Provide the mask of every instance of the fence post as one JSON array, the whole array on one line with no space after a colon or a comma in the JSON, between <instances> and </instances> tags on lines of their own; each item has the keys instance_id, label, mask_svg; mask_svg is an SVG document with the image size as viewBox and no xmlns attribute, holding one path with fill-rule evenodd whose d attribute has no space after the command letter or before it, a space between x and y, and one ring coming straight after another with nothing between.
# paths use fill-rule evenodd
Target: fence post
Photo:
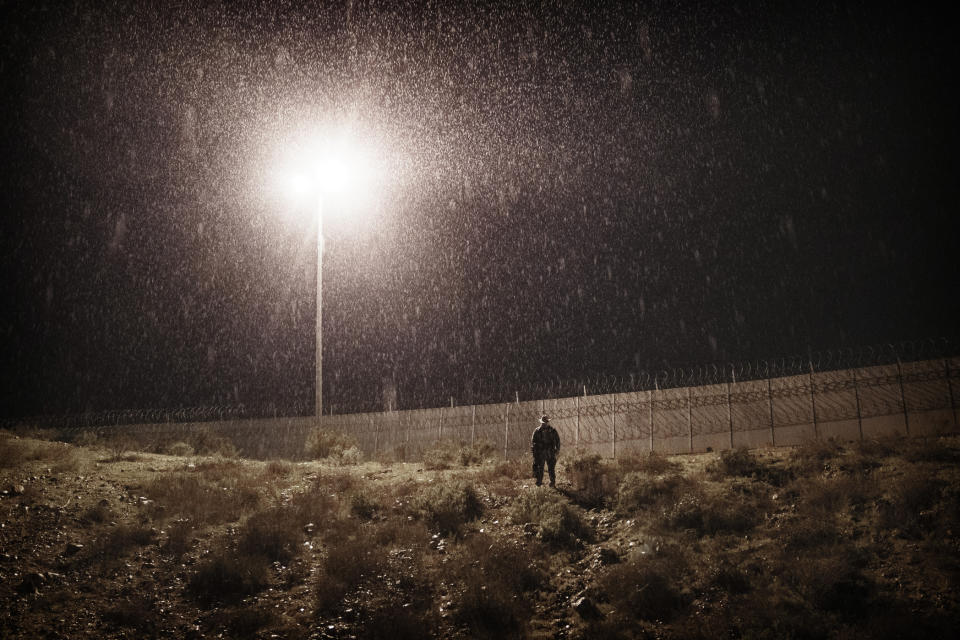
<instances>
[{"instance_id":1,"label":"fence post","mask_svg":"<svg viewBox=\"0 0 960 640\"><path fill-rule=\"evenodd\" d=\"M576 398L576 426L575 439L576 447L579 448L580 444L580 432L581 412L580 407L581 403L579 394Z\"/></svg>"},{"instance_id":2,"label":"fence post","mask_svg":"<svg viewBox=\"0 0 960 640\"><path fill-rule=\"evenodd\" d=\"M372 414L370 418L370 423L374 430L374 450L373 450L375 457L378 451L379 439L379 434L380 430L379 423L375 421Z\"/></svg>"},{"instance_id":3,"label":"fence post","mask_svg":"<svg viewBox=\"0 0 960 640\"><path fill-rule=\"evenodd\" d=\"M443 428L444 408L442 405L439 409L439 418L438 439L438 443L442 441Z\"/></svg>"},{"instance_id":4,"label":"fence post","mask_svg":"<svg viewBox=\"0 0 960 640\"><path fill-rule=\"evenodd\" d=\"M951 378L951 374L949 362L949 357L945 357L944 362L950 403L953 415L955 427L960 426L958 423L957 412L955 400Z\"/></svg>"},{"instance_id":5,"label":"fence post","mask_svg":"<svg viewBox=\"0 0 960 640\"><path fill-rule=\"evenodd\" d=\"M734 433L732 413L731 392L731 384L729 380L726 385L726 394L728 414L730 448L734 449Z\"/></svg>"},{"instance_id":6,"label":"fence post","mask_svg":"<svg viewBox=\"0 0 960 640\"><path fill-rule=\"evenodd\" d=\"M509 428L509 415L510 403L507 403L506 407L505 416L505 421L504 444L504 459L508 458L507 457L508 440Z\"/></svg>"},{"instance_id":7,"label":"fence post","mask_svg":"<svg viewBox=\"0 0 960 640\"><path fill-rule=\"evenodd\" d=\"M767 383L769 414L771 438L771 446L776 446L775 439L775 425L773 401L771 380L768 372Z\"/></svg>"},{"instance_id":8,"label":"fence post","mask_svg":"<svg viewBox=\"0 0 960 640\"><path fill-rule=\"evenodd\" d=\"M650 452L652 455L654 448L654 427L653 404L654 404L653 397L653 390L648 390L648 408L649 430L649 438Z\"/></svg>"},{"instance_id":9,"label":"fence post","mask_svg":"<svg viewBox=\"0 0 960 640\"><path fill-rule=\"evenodd\" d=\"M858 383L856 368L855 367L851 369L853 378L858 424L859 439L863 441L862 416L861 405L860 403Z\"/></svg>"},{"instance_id":10,"label":"fence post","mask_svg":"<svg viewBox=\"0 0 960 640\"><path fill-rule=\"evenodd\" d=\"M818 423L815 400L815 395L812 360L808 360L809 369L809 373L808 375L810 387L810 396L813 420L815 439L819 439Z\"/></svg>"},{"instance_id":11,"label":"fence post","mask_svg":"<svg viewBox=\"0 0 960 640\"><path fill-rule=\"evenodd\" d=\"M898 379L905 422L905 429L908 436L909 434L909 421L907 404L905 398L902 368L899 356L897 359L897 367Z\"/></svg>"},{"instance_id":12,"label":"fence post","mask_svg":"<svg viewBox=\"0 0 960 640\"><path fill-rule=\"evenodd\" d=\"M693 453L693 436L692 413L692 387L687 387L688 392L687 395L687 412L689 436L689 452Z\"/></svg>"},{"instance_id":13,"label":"fence post","mask_svg":"<svg viewBox=\"0 0 960 640\"><path fill-rule=\"evenodd\" d=\"M475 445L475 435L476 413L476 405L472 405L471 426L471 446Z\"/></svg>"},{"instance_id":14,"label":"fence post","mask_svg":"<svg viewBox=\"0 0 960 640\"><path fill-rule=\"evenodd\" d=\"M612 394L612 458L616 459L616 394Z\"/></svg>"}]
</instances>

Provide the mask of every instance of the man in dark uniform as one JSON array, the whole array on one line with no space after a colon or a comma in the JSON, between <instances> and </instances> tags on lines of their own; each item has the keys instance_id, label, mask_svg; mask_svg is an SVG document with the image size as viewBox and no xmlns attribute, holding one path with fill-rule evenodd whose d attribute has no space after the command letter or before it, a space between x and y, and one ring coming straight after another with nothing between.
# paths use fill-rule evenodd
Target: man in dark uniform
<instances>
[{"instance_id":1,"label":"man in dark uniform","mask_svg":"<svg viewBox=\"0 0 960 640\"><path fill-rule=\"evenodd\" d=\"M544 466L546 462L551 487L555 487L555 465L560 446L560 440L558 432L549 422L549 416L543 415L539 419L540 424L533 433L531 444L531 449L533 457L533 471L537 486L542 485Z\"/></svg>"}]
</instances>

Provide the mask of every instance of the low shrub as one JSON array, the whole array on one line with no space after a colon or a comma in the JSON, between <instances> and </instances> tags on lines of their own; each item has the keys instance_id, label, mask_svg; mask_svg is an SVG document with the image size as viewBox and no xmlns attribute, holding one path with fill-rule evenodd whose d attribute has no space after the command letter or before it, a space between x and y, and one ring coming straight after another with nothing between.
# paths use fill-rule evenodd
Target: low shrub
<instances>
[{"instance_id":1,"label":"low shrub","mask_svg":"<svg viewBox=\"0 0 960 640\"><path fill-rule=\"evenodd\" d=\"M847 616L855 616L865 612L875 588L873 582L865 575L866 557L862 551L852 546L839 545L822 549L816 554L793 558L785 555L782 560L783 569L782 580L813 607L822 611L839 612Z\"/></svg>"},{"instance_id":2,"label":"low shrub","mask_svg":"<svg viewBox=\"0 0 960 640\"><path fill-rule=\"evenodd\" d=\"M90 447L98 445L100 440L96 432L88 430L83 430L73 441L74 445L82 447Z\"/></svg>"},{"instance_id":3,"label":"low shrub","mask_svg":"<svg viewBox=\"0 0 960 640\"><path fill-rule=\"evenodd\" d=\"M103 621L117 626L132 629L147 637L154 637L158 630L159 617L157 604L154 598L147 595L135 593L128 593L123 596L113 600L103 613Z\"/></svg>"},{"instance_id":4,"label":"low shrub","mask_svg":"<svg viewBox=\"0 0 960 640\"><path fill-rule=\"evenodd\" d=\"M535 561L531 561L529 552L516 543L501 543L484 533L468 539L456 549L456 553L448 567L448 576L459 592L453 614L454 621L465 628L471 637L495 638L523 636L533 609L531 598L524 594L537 590L547 582L546 571Z\"/></svg>"},{"instance_id":5,"label":"low shrub","mask_svg":"<svg viewBox=\"0 0 960 640\"><path fill-rule=\"evenodd\" d=\"M479 440L470 445L461 445L458 451L458 460L461 465L466 467L472 464L481 464L497 455L498 450L496 446L488 441L484 440Z\"/></svg>"},{"instance_id":6,"label":"low shrub","mask_svg":"<svg viewBox=\"0 0 960 640\"><path fill-rule=\"evenodd\" d=\"M683 477L677 474L651 476L642 472L631 472L626 475L618 487L617 511L622 514L631 514L643 509L674 499L678 496L683 485Z\"/></svg>"},{"instance_id":7,"label":"low shrub","mask_svg":"<svg viewBox=\"0 0 960 640\"><path fill-rule=\"evenodd\" d=\"M143 487L144 494L165 507L166 516L179 515L188 518L198 525L235 521L260 505L259 481L255 474L238 463L211 462L198 465L193 471L181 472L156 476Z\"/></svg>"},{"instance_id":8,"label":"low shrub","mask_svg":"<svg viewBox=\"0 0 960 640\"><path fill-rule=\"evenodd\" d=\"M376 579L387 561L383 548L372 545L355 531L353 533L341 532L337 535L329 535L327 551L315 587L315 595L318 611L325 613L333 611L342 604L345 596L360 586L366 581Z\"/></svg>"},{"instance_id":9,"label":"low shrub","mask_svg":"<svg viewBox=\"0 0 960 640\"><path fill-rule=\"evenodd\" d=\"M329 459L339 462L343 462L345 458L350 459L357 458L359 451L352 436L343 432L319 429L314 429L308 434L305 446L306 452L309 458L322 460Z\"/></svg>"},{"instance_id":10,"label":"low shrub","mask_svg":"<svg viewBox=\"0 0 960 640\"><path fill-rule=\"evenodd\" d=\"M604 462L599 454L577 454L565 462L565 471L575 488L575 500L587 507L600 506L615 501L618 481L618 475L615 469Z\"/></svg>"},{"instance_id":11,"label":"low shrub","mask_svg":"<svg viewBox=\"0 0 960 640\"><path fill-rule=\"evenodd\" d=\"M193 446L185 442L180 441L173 443L166 447L166 454L169 455L181 457L188 457L194 455L195 450Z\"/></svg>"},{"instance_id":12,"label":"low shrub","mask_svg":"<svg viewBox=\"0 0 960 640\"><path fill-rule=\"evenodd\" d=\"M303 525L295 510L287 507L275 507L252 514L240 528L237 549L240 554L265 556L269 561L289 562L298 552L303 539Z\"/></svg>"},{"instance_id":13,"label":"low shrub","mask_svg":"<svg viewBox=\"0 0 960 640\"><path fill-rule=\"evenodd\" d=\"M472 484L461 482L428 484L413 500L413 507L420 516L441 534L459 535L463 525L479 517L483 511L483 506Z\"/></svg>"},{"instance_id":14,"label":"low shrub","mask_svg":"<svg viewBox=\"0 0 960 640\"><path fill-rule=\"evenodd\" d=\"M744 447L733 449L723 450L717 459L708 464L707 471L714 479L720 479L726 477L754 477L760 475L763 469L762 465L755 455L748 449Z\"/></svg>"},{"instance_id":15,"label":"low shrub","mask_svg":"<svg viewBox=\"0 0 960 640\"><path fill-rule=\"evenodd\" d=\"M583 518L579 509L565 500L559 493L545 488L536 488L523 493L511 504L511 518L518 524L532 523L538 525L540 538L548 544L562 546L576 546L581 540L590 541L593 537L593 532Z\"/></svg>"},{"instance_id":16,"label":"low shrub","mask_svg":"<svg viewBox=\"0 0 960 640\"><path fill-rule=\"evenodd\" d=\"M443 470L448 469L456 463L458 452L457 448L451 443L445 442L440 442L423 452L421 458L424 468L430 470Z\"/></svg>"},{"instance_id":17,"label":"low shrub","mask_svg":"<svg viewBox=\"0 0 960 640\"><path fill-rule=\"evenodd\" d=\"M254 606L243 606L235 608L230 608L214 611L206 620L206 624L218 633L222 630L226 630L231 638L249 638L256 637L257 633L266 627L270 627L278 623L280 616L272 609Z\"/></svg>"},{"instance_id":18,"label":"low shrub","mask_svg":"<svg viewBox=\"0 0 960 640\"><path fill-rule=\"evenodd\" d=\"M688 530L694 532L697 536L712 535L719 533L744 533L754 529L764 516L764 510L758 500L750 500L742 496L736 496L726 493L708 494L699 490L687 490L680 495L676 501L664 507L659 518L659 525L678 530Z\"/></svg>"},{"instance_id":19,"label":"low shrub","mask_svg":"<svg viewBox=\"0 0 960 640\"><path fill-rule=\"evenodd\" d=\"M239 555L231 550L223 550L214 553L199 563L195 573L191 576L187 585L187 593L202 604L208 606L223 602L227 603L236 602L247 596L258 593L269 586L269 561L262 555Z\"/></svg>"},{"instance_id":20,"label":"low shrub","mask_svg":"<svg viewBox=\"0 0 960 640\"><path fill-rule=\"evenodd\" d=\"M609 566L598 580L599 588L616 610L626 612L638 619L653 622L668 622L687 607L689 599L680 588L687 582L688 568L685 556L681 551L670 548L655 555L634 556L624 563Z\"/></svg>"},{"instance_id":21,"label":"low shrub","mask_svg":"<svg viewBox=\"0 0 960 640\"><path fill-rule=\"evenodd\" d=\"M625 474L634 472L652 475L660 475L680 472L681 466L679 463L669 460L664 454L654 451L632 454L618 458L617 463L621 473Z\"/></svg>"},{"instance_id":22,"label":"low shrub","mask_svg":"<svg viewBox=\"0 0 960 640\"><path fill-rule=\"evenodd\" d=\"M350 513L362 520L370 520L382 509L382 505L376 500L370 497L367 493L362 492L358 492L351 495L350 500Z\"/></svg>"},{"instance_id":23,"label":"low shrub","mask_svg":"<svg viewBox=\"0 0 960 640\"><path fill-rule=\"evenodd\" d=\"M792 451L789 464L790 468L800 475L821 473L827 469L829 462L841 456L843 452L843 447L835 438L823 439L811 439L798 446Z\"/></svg>"}]
</instances>

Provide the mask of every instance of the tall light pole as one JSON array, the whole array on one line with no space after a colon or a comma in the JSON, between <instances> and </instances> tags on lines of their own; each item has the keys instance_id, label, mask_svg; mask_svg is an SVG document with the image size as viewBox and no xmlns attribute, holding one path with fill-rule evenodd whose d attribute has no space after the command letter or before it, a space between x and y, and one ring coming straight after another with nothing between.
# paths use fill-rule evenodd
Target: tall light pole
<instances>
[{"instance_id":1,"label":"tall light pole","mask_svg":"<svg viewBox=\"0 0 960 640\"><path fill-rule=\"evenodd\" d=\"M288 186L295 195L302 196L309 195L316 200L317 249L316 292L315 412L318 419L322 419L323 412L322 393L322 326L324 227L324 207L330 201L341 203L346 208L348 201L362 198L366 187L373 186L375 172L372 150L360 144L350 136L349 131L331 131L307 140L305 144L300 145L296 170L287 177Z\"/></svg>"},{"instance_id":2,"label":"tall light pole","mask_svg":"<svg viewBox=\"0 0 960 640\"><path fill-rule=\"evenodd\" d=\"M316 416L322 423L322 297L322 270L324 243L323 234L323 195L318 193L317 216L317 265L316 306L316 339L315 374L316 378L315 405Z\"/></svg>"}]
</instances>

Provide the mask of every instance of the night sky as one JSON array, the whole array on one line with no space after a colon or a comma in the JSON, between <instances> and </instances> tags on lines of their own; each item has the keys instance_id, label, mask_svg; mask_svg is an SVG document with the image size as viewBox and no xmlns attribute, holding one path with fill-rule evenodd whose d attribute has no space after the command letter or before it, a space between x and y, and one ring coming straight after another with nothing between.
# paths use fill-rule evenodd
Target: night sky
<instances>
[{"instance_id":1,"label":"night sky","mask_svg":"<svg viewBox=\"0 0 960 640\"><path fill-rule=\"evenodd\" d=\"M271 403L288 412L313 410L316 251L311 205L281 197L277 176L302 130L318 123L338 122L382 143L383 179L359 204L329 202L324 270L324 403L342 411L378 402L385 383L396 385L404 408L466 401L539 383L697 363L772 357L820 349L956 335L958 301L955 217L957 168L956 38L946 17L908 2L893 8L875 3L633 3L626 8L586 9L578 3L408 3L354 1L291 8L292 2L233 3L31 2L3 8L0 36L3 117L0 126L0 301L0 417L121 409Z\"/></svg>"}]
</instances>

